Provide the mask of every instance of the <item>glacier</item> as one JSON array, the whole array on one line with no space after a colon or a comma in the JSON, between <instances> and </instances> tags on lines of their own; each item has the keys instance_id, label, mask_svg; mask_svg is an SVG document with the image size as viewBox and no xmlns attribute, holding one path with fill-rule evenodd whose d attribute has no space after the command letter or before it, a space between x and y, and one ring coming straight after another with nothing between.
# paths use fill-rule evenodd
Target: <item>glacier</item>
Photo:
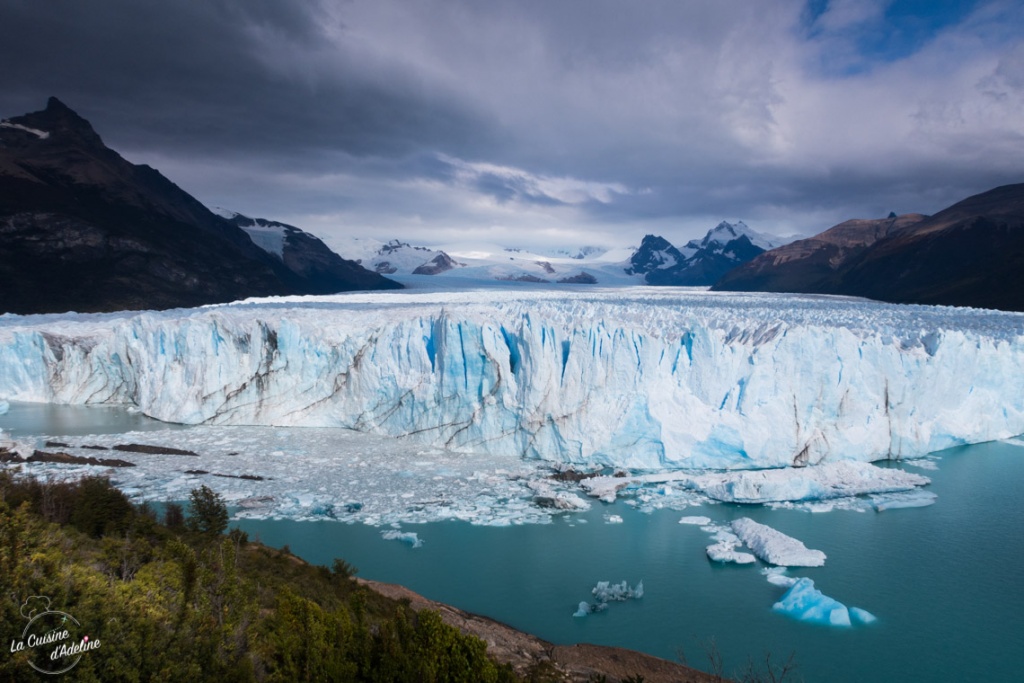
<instances>
[{"instance_id":1,"label":"glacier","mask_svg":"<svg viewBox=\"0 0 1024 683\"><path fill-rule=\"evenodd\" d=\"M890 305L839 297L724 293L632 287L573 291L526 288L374 293L268 299L162 312L0 316L0 400L133 406L156 419L184 424L325 427L345 428L455 451L646 470L719 470L775 468L837 462L913 458L953 446L1024 434L1024 315L982 310Z\"/></svg>"}]
</instances>

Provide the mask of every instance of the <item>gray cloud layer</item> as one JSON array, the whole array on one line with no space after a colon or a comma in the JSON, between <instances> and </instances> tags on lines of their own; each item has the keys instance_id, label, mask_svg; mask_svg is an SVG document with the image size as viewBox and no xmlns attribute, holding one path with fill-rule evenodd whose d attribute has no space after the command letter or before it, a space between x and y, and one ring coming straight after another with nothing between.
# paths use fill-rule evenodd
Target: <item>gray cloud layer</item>
<instances>
[{"instance_id":1,"label":"gray cloud layer","mask_svg":"<svg viewBox=\"0 0 1024 683\"><path fill-rule=\"evenodd\" d=\"M873 54L860 38L886 22L887 0L832 0L813 11L791 0L621 3L611 0L488 2L449 0L363 0L297 3L280 0L107 0L103 2L0 0L0 117L38 109L52 93L89 118L108 142L132 160L150 163L207 203L290 221L311 229L437 241L466 235L509 242L637 241L646 230L681 239L701 233L720 219L744 218L754 228L779 232L815 232L843 219L907 211L934 211L968 194L1024 178L1024 9L1009 0L984 1L946 27L893 54Z\"/></svg>"}]
</instances>

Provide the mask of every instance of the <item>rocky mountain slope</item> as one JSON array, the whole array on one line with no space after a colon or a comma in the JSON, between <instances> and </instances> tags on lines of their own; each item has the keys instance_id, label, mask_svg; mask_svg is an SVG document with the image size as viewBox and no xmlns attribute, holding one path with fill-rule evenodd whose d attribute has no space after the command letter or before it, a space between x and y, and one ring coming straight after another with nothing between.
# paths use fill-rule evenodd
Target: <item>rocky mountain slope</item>
<instances>
[{"instance_id":1,"label":"rocky mountain slope","mask_svg":"<svg viewBox=\"0 0 1024 683\"><path fill-rule=\"evenodd\" d=\"M900 216L893 215L883 219L856 219L843 222L811 238L799 240L763 253L725 274L715 285L716 289L728 290L781 292L820 291L833 287L842 266L850 262L879 240L894 232L913 225L928 217L920 214L907 214Z\"/></svg>"},{"instance_id":2,"label":"rocky mountain slope","mask_svg":"<svg viewBox=\"0 0 1024 683\"><path fill-rule=\"evenodd\" d=\"M244 231L256 245L282 261L287 268L304 279L307 284L307 294L326 294L353 289L352 282L364 282L373 284L365 289L400 288L397 283L369 272L355 261L344 259L327 247L319 238L292 225L262 218L252 218L239 213L223 210L217 210L218 215Z\"/></svg>"},{"instance_id":3,"label":"rocky mountain slope","mask_svg":"<svg viewBox=\"0 0 1024 683\"><path fill-rule=\"evenodd\" d=\"M106 146L88 122L58 100L52 97L44 110L0 122L0 280L0 312L28 313L172 308L227 301L253 296L317 293L324 290L307 276L256 246L245 232L219 217L150 166L132 164ZM338 289L372 289L396 285L369 271L354 271L352 278L338 284Z\"/></svg>"},{"instance_id":4,"label":"rocky mountain slope","mask_svg":"<svg viewBox=\"0 0 1024 683\"><path fill-rule=\"evenodd\" d=\"M914 214L873 221L848 221L813 238L768 252L723 277L713 288L731 291L780 291L854 295L898 303L937 304L1024 311L1024 183L999 187L963 200L929 217Z\"/></svg>"}]
</instances>

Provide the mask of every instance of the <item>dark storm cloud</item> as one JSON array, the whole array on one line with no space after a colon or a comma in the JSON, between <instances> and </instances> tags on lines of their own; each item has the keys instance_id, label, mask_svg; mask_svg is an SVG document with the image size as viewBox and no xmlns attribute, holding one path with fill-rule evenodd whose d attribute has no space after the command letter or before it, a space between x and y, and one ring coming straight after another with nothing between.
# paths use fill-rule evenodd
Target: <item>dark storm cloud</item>
<instances>
[{"instance_id":1,"label":"dark storm cloud","mask_svg":"<svg viewBox=\"0 0 1024 683\"><path fill-rule=\"evenodd\" d=\"M1019 38L1024 12L1014 0L986 0L932 17L908 15L903 3L884 0L723 0L713 3L599 0L480 2L472 0L320 0L161 0L0 0L0 117L35 110L55 94L90 120L107 142L134 161L150 163L205 202L265 216L425 241L438 234L497 227L517 236L618 241L656 229L680 238L696 236L723 218L744 218L755 230L818 231L844 218L884 215L890 210L928 212L993 185L1024 180L1024 49ZM910 25L926 27L895 46Z\"/></svg>"},{"instance_id":2,"label":"dark storm cloud","mask_svg":"<svg viewBox=\"0 0 1024 683\"><path fill-rule=\"evenodd\" d=\"M403 73L361 72L359 63L317 59L336 50L339 37L327 34L330 18L314 4L261 1L106 0L102 3L15 1L4 0L0 34L4 67L0 72L0 102L6 115L40 107L49 95L56 95L86 116L112 143L139 149L156 149L203 155L280 155L299 165L315 159L318 152L340 151L355 155L399 156L433 145L459 150L487 128L453 94L426 90L404 80Z\"/></svg>"}]
</instances>

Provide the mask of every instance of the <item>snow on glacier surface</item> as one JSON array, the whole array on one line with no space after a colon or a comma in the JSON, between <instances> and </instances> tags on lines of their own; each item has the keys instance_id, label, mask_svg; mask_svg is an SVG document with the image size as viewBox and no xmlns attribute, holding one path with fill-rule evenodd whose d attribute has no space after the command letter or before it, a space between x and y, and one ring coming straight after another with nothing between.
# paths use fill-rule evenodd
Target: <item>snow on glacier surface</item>
<instances>
[{"instance_id":1,"label":"snow on glacier surface","mask_svg":"<svg viewBox=\"0 0 1024 683\"><path fill-rule=\"evenodd\" d=\"M573 291L537 289L390 292L270 299L163 312L0 317L0 399L78 404L107 403L130 405L157 419L188 424L334 427L412 439L424 446L466 452L643 469L754 469L844 461L918 457L941 448L1019 435L1024 426L1024 315L980 310L891 305L836 297L716 293L638 287Z\"/></svg>"}]
</instances>

